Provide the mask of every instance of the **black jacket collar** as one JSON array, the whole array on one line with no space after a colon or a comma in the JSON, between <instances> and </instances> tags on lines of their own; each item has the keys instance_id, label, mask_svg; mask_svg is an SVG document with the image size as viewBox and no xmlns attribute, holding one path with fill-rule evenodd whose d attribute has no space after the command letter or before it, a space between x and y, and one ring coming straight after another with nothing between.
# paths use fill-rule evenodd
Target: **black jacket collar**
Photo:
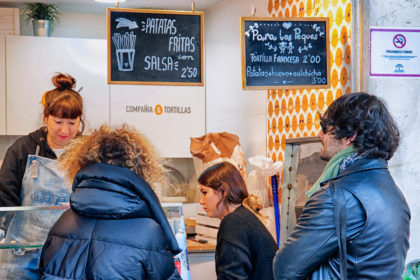
<instances>
[{"instance_id":1,"label":"black jacket collar","mask_svg":"<svg viewBox=\"0 0 420 280\"><path fill-rule=\"evenodd\" d=\"M320 183L321 187L322 186L326 185L329 181L335 180L348 175L356 173L363 172L370 170L377 169L388 169L388 162L384 159L376 158L378 159L362 158L357 160L341 173L334 177Z\"/></svg>"}]
</instances>

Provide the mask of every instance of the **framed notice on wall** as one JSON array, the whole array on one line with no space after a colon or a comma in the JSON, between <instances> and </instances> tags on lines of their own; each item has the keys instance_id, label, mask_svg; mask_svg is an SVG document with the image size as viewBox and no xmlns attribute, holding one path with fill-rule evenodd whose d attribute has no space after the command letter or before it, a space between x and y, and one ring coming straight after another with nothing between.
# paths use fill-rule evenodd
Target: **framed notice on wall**
<instances>
[{"instance_id":1,"label":"framed notice on wall","mask_svg":"<svg viewBox=\"0 0 420 280\"><path fill-rule=\"evenodd\" d=\"M391 28L377 27L372 27L370 30L370 76L397 77L420 77L420 29L418 28L395 27Z\"/></svg>"},{"instance_id":2,"label":"framed notice on wall","mask_svg":"<svg viewBox=\"0 0 420 280\"><path fill-rule=\"evenodd\" d=\"M242 73L242 89L270 89L293 88L330 88L329 33L329 18L283 18L279 20L271 18L241 17L241 51Z\"/></svg>"},{"instance_id":3,"label":"framed notice on wall","mask_svg":"<svg viewBox=\"0 0 420 280\"><path fill-rule=\"evenodd\" d=\"M137 84L160 85L203 85L203 12L166 11L160 10L128 9L108 8L107 13L107 79L109 84Z\"/></svg>"}]
</instances>

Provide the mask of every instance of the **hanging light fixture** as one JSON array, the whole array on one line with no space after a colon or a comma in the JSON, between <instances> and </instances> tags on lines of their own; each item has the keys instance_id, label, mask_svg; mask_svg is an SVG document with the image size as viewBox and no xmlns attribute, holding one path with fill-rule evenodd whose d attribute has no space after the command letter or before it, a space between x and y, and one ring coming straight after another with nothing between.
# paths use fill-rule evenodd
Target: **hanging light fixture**
<instances>
[{"instance_id":1,"label":"hanging light fixture","mask_svg":"<svg viewBox=\"0 0 420 280\"><path fill-rule=\"evenodd\" d=\"M95 2L106 3L118 3L116 2L122 3L127 1L125 0L94 0Z\"/></svg>"}]
</instances>

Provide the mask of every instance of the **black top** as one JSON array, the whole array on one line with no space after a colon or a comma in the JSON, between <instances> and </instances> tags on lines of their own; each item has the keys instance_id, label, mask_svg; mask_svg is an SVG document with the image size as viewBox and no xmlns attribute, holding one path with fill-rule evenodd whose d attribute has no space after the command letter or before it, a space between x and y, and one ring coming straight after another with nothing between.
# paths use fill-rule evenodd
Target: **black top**
<instances>
[{"instance_id":1,"label":"black top","mask_svg":"<svg viewBox=\"0 0 420 280\"><path fill-rule=\"evenodd\" d=\"M269 232L257 217L245 207L241 205L233 212L224 217L220 225L217 237L216 256L216 267L217 279L247 279L270 280L274 279L273 276L272 264L273 258L278 248L276 243Z\"/></svg>"},{"instance_id":2,"label":"black top","mask_svg":"<svg viewBox=\"0 0 420 280\"><path fill-rule=\"evenodd\" d=\"M13 206L21 206L20 192L21 194L22 181L25 171L28 155L35 155L37 146L41 147L40 148L38 155L46 158L55 159L57 158L55 154L48 145L46 139L46 132L44 128L39 128L39 129L31 133L16 140L14 144L7 150L0 172L0 207Z\"/></svg>"}]
</instances>

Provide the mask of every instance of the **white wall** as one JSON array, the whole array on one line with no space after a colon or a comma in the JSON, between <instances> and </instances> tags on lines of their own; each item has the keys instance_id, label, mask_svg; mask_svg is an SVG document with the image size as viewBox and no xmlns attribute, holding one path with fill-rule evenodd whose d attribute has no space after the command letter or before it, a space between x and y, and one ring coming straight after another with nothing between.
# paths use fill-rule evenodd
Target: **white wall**
<instances>
[{"instance_id":1,"label":"white wall","mask_svg":"<svg viewBox=\"0 0 420 280\"><path fill-rule=\"evenodd\" d=\"M251 7L255 2L256 10L256 16L266 16L266 0L227 0L205 11L205 21L204 30L206 66L205 70L206 110L206 132L213 132L227 131L238 135L246 158L259 154L265 155L266 148L266 91L243 91L241 87L240 42L239 30L240 16L251 16ZM92 13L88 10L62 6L61 11L60 22L51 36L56 37L91 38L100 39L106 39L106 21L105 8L103 14ZM7 136L0 136L0 159L3 158L6 148L13 142L14 138ZM32 27L21 21L21 36L32 36Z\"/></svg>"},{"instance_id":2,"label":"white wall","mask_svg":"<svg viewBox=\"0 0 420 280\"><path fill-rule=\"evenodd\" d=\"M113 7L113 5L101 4L89 4L87 0L86 3L81 3L76 5L59 3L58 7L60 14L58 23L55 28L55 29L51 36L56 37L79 38L102 39L106 39L106 7ZM32 23L27 23L21 16L20 27L20 35L27 36L33 36L33 32ZM20 7L19 3L0 3L1 6L8 7Z\"/></svg>"},{"instance_id":3,"label":"white wall","mask_svg":"<svg viewBox=\"0 0 420 280\"><path fill-rule=\"evenodd\" d=\"M21 36L6 36L6 43L6 107L7 111L6 118L6 131L8 135L24 135L38 128L43 125L42 114L42 106L40 102L43 92L53 87L51 77L57 72L68 73L76 78L76 90L83 88L81 95L83 99L86 130L98 127L103 124L109 124L109 86L106 82L107 65L106 56L106 41L102 39L91 39ZM22 114L23 108L27 113Z\"/></svg>"},{"instance_id":4,"label":"white wall","mask_svg":"<svg viewBox=\"0 0 420 280\"><path fill-rule=\"evenodd\" d=\"M80 9L78 10L73 7L64 7L59 11L63 13L60 17L60 22L52 36L57 37L87 38L100 39L106 39L106 24L105 7L103 15L88 13L90 11ZM0 164L4 157L7 149L17 138L16 136L0 136ZM33 36L32 26L27 24L21 20L20 26L21 28L20 35L27 36ZM5 120L1 120L0 131L5 129ZM2 3L1 6L8 7L14 7L17 5ZM3 100L0 101L0 110L4 104ZM0 87L5 87L5 83L1 83ZM1 48L4 47L4 39ZM0 93L0 99L3 97ZM0 75L2 78L5 75ZM4 63L3 56L2 58L1 58Z\"/></svg>"},{"instance_id":5,"label":"white wall","mask_svg":"<svg viewBox=\"0 0 420 280\"><path fill-rule=\"evenodd\" d=\"M256 16L266 16L266 0L228 0L205 11L205 41L206 63L206 118L207 132L219 132L226 131L238 135L246 158L257 155L266 155L266 136L267 132L266 115L267 90L242 91L240 32L240 16L252 17L251 8L255 2ZM248 172L250 167L248 163Z\"/></svg>"},{"instance_id":6,"label":"white wall","mask_svg":"<svg viewBox=\"0 0 420 280\"><path fill-rule=\"evenodd\" d=\"M205 43L205 66L206 110L206 132L218 132L227 131L238 135L246 158L259 154L266 155L266 105L267 91L263 90L257 91L243 91L241 85L240 28L240 16L251 16L252 7L253 3L256 8L256 16L266 16L266 0L225 0L205 11L204 37ZM52 36L57 37L69 37L106 39L106 22L105 9L103 14L94 14L89 11L63 5L61 11L60 22ZM21 35L32 35L32 27L21 21Z\"/></svg>"},{"instance_id":7,"label":"white wall","mask_svg":"<svg viewBox=\"0 0 420 280\"><path fill-rule=\"evenodd\" d=\"M59 24L57 24L54 31L51 36L58 37L84 38L97 39L106 39L106 19L105 12L103 15L91 14L69 13L63 11L59 18ZM21 35L28 36L32 36L33 34L32 24L27 25L24 21L21 21Z\"/></svg>"},{"instance_id":8,"label":"white wall","mask_svg":"<svg viewBox=\"0 0 420 280\"><path fill-rule=\"evenodd\" d=\"M388 105L390 111L398 123L401 135L401 143L396 153L389 163L390 169L395 180L403 192L411 209L411 226L410 247L407 258L407 262L420 258L420 193L419 189L420 167L420 145L418 145L420 133L419 127L420 119L419 108L420 110L420 78L386 77L369 77L369 26L375 26L398 27L415 27L420 29L420 0L389 0L385 1L381 0L364 1L363 11L364 9L364 47L363 51L364 57L363 69L364 73L364 88L369 92L383 98Z\"/></svg>"},{"instance_id":9,"label":"white wall","mask_svg":"<svg viewBox=\"0 0 420 280\"><path fill-rule=\"evenodd\" d=\"M4 35L0 35L0 113L0 126L0 134L5 134L6 132L6 123L5 114L2 112L5 112L6 108L6 98L5 69L6 68L5 61L5 37Z\"/></svg>"}]
</instances>

